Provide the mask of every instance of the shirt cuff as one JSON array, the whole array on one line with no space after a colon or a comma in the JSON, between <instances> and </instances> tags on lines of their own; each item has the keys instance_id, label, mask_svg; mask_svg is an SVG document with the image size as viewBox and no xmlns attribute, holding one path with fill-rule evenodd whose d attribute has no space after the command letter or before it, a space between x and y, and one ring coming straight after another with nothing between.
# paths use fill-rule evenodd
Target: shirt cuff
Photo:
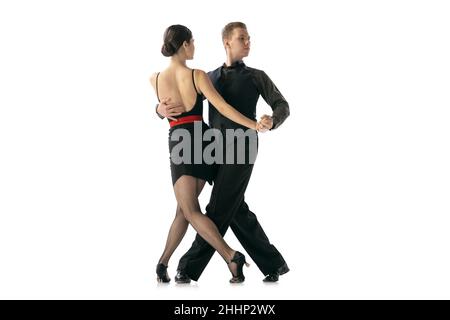
<instances>
[{"instance_id":1,"label":"shirt cuff","mask_svg":"<svg viewBox=\"0 0 450 320\"><path fill-rule=\"evenodd\" d=\"M268 130L270 131L276 129L276 127L279 121L278 120L275 116L272 116L273 124L271 129Z\"/></svg>"},{"instance_id":2,"label":"shirt cuff","mask_svg":"<svg viewBox=\"0 0 450 320\"><path fill-rule=\"evenodd\" d=\"M157 110L157 109L159 105L159 104L160 103L156 104L155 111L157 115L160 119L164 119L165 117L160 115Z\"/></svg>"}]
</instances>

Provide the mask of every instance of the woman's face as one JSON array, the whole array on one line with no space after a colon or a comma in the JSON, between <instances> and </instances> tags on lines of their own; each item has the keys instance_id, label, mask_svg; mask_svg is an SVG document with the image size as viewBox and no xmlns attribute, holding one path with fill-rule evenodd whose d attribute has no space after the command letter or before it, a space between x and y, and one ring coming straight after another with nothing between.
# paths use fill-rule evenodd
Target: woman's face
<instances>
[{"instance_id":1,"label":"woman's face","mask_svg":"<svg viewBox=\"0 0 450 320\"><path fill-rule=\"evenodd\" d=\"M186 59L188 60L192 60L194 58L195 48L194 42L194 38L192 38L189 42L185 42L184 45L186 55Z\"/></svg>"}]
</instances>

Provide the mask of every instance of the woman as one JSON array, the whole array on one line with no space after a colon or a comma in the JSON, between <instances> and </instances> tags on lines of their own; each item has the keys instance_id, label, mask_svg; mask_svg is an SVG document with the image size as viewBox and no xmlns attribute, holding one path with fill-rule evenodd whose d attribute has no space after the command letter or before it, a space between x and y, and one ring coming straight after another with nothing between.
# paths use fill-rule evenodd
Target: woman
<instances>
[{"instance_id":1,"label":"woman","mask_svg":"<svg viewBox=\"0 0 450 320\"><path fill-rule=\"evenodd\" d=\"M193 59L195 48L191 32L187 27L180 25L172 25L164 32L164 44L161 51L164 56L171 57L171 62L167 69L159 73L155 73L150 80L158 98L163 97L170 97L186 106L192 106L174 120L169 121L171 127L169 131L169 149L171 153L176 143L171 139L180 128L186 130L190 133L192 150L194 150L194 138L201 139L203 135L194 135L194 126L200 126L203 132L209 128L202 120L203 106L203 95L216 107L219 112L233 121L254 130L263 129L262 125L242 115L226 102L217 92L204 71L191 69L186 66L186 60ZM225 260L233 276L230 282L234 283L243 282L245 278L242 271L243 265L247 263L243 254L230 248L219 232L215 224L206 216L201 213L198 198L206 182L212 183L213 177L213 167L203 162L198 165L193 161L178 164L171 156L171 170L173 186L178 204L175 218L169 231L165 249L157 266L157 280L162 283L171 281L167 274L167 267L170 257L183 238L189 222L202 238L210 244ZM205 146L202 141L202 151Z\"/></svg>"}]
</instances>

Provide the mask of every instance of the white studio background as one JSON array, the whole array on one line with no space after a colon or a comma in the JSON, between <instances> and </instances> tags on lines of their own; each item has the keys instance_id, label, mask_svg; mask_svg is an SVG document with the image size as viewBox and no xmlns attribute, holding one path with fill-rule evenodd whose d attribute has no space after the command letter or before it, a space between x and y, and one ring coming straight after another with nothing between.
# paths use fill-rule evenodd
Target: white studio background
<instances>
[{"instance_id":1,"label":"white studio background","mask_svg":"<svg viewBox=\"0 0 450 320\"><path fill-rule=\"evenodd\" d=\"M450 298L449 218L450 62L450 10L447 1L190 1L1 1L0 12L0 299L434 299ZM153 111L156 98L147 80L152 72L163 69L169 61L160 54L163 30L171 24L180 23L192 28L196 42L196 57L188 66L211 71L225 61L219 33L227 21L246 21L252 40L252 50L246 64L267 71L291 105L291 117L277 130L260 136L260 151L246 198L268 235L292 268L276 285L265 285L255 264L245 269L247 280L242 286L228 285L230 275L223 261L216 253L199 282L186 286L157 286L155 271L175 209L168 161L167 122L158 119ZM187 249L195 236L191 228L168 266L173 279L178 260ZM242 249L231 231L225 236L233 248ZM260 99L258 115L270 112L270 108ZM207 187L201 197L202 209L206 205L211 187Z\"/></svg>"}]
</instances>

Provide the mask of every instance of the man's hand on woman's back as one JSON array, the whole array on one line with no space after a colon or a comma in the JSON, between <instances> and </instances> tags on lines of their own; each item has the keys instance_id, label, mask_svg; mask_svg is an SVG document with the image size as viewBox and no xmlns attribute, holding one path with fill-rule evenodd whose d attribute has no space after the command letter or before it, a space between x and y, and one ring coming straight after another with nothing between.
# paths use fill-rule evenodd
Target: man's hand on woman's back
<instances>
[{"instance_id":1,"label":"man's hand on woman's back","mask_svg":"<svg viewBox=\"0 0 450 320\"><path fill-rule=\"evenodd\" d=\"M177 121L178 120L174 117L179 115L184 112L185 112L185 107L180 103L176 103L172 102L170 97L168 98L162 98L159 105L158 104L157 110L158 114L171 120Z\"/></svg>"}]
</instances>

